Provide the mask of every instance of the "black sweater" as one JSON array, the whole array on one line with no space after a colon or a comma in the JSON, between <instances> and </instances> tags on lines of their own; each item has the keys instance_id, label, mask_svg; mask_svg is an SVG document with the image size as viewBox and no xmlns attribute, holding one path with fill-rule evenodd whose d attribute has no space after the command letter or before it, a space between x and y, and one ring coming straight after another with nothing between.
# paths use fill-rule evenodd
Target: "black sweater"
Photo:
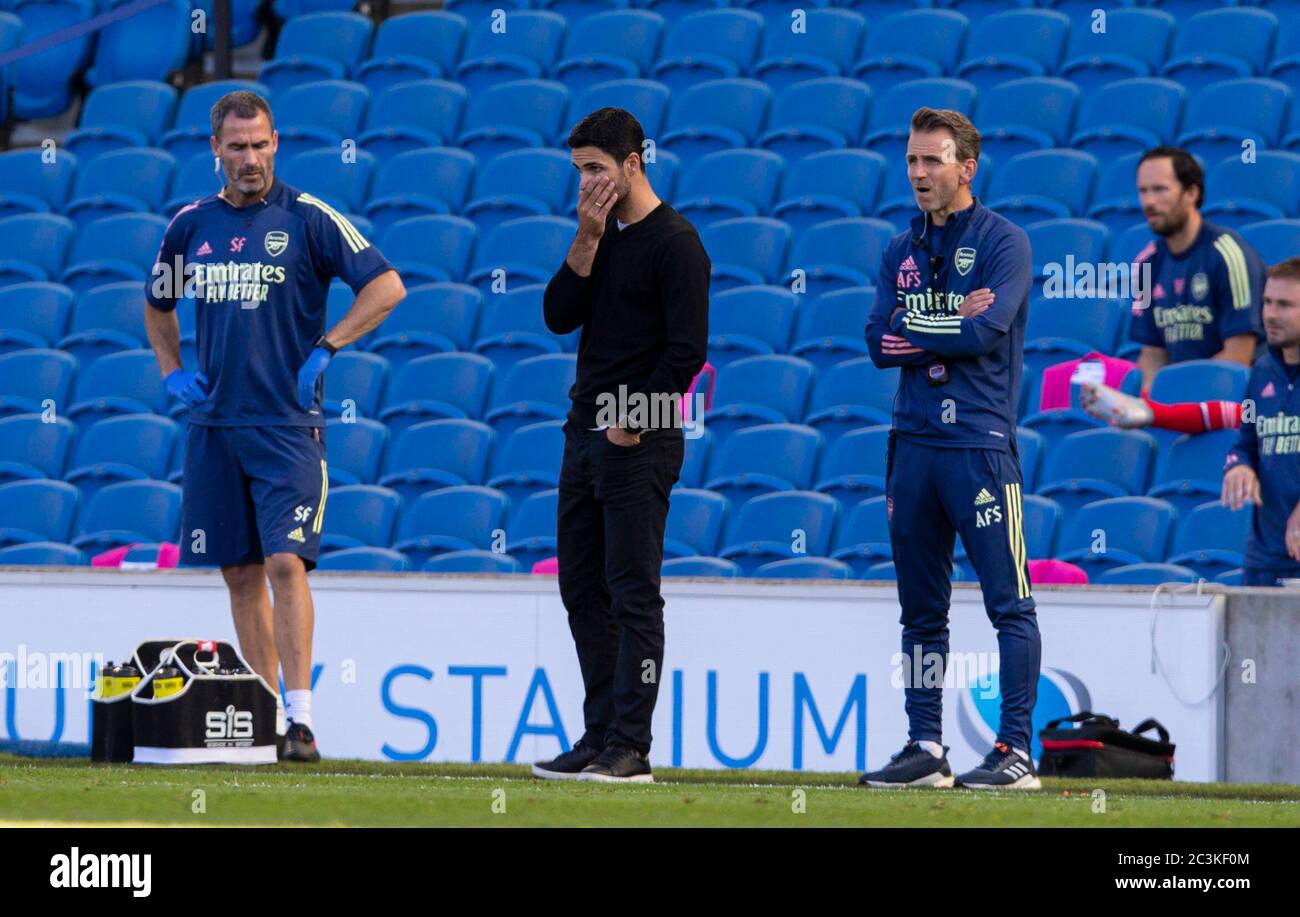
<instances>
[{"instance_id":1,"label":"black sweater","mask_svg":"<svg viewBox=\"0 0 1300 917\"><path fill-rule=\"evenodd\" d=\"M573 404L569 416L573 423L587 429L597 426L597 396L604 393L617 399L620 384L627 386L627 393L683 395L705 362L707 350L710 261L693 226L667 203L662 203L641 220L620 230L612 213L597 249L590 276L581 278L565 262L548 284L544 298L544 317L550 331L566 335L581 326L576 381L570 392Z\"/></svg>"}]
</instances>

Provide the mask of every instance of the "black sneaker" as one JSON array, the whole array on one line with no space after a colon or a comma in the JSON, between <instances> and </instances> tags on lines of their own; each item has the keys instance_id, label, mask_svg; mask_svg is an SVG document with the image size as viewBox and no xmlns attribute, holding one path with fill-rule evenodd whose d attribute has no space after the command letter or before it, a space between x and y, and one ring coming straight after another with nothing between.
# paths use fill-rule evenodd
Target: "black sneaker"
<instances>
[{"instance_id":1,"label":"black sneaker","mask_svg":"<svg viewBox=\"0 0 1300 917\"><path fill-rule=\"evenodd\" d=\"M532 768L533 776L542 779L565 780L576 780L582 770L593 762L600 753L600 749L588 745L580 739L569 752L565 752L550 760L535 763Z\"/></svg>"},{"instance_id":2,"label":"black sneaker","mask_svg":"<svg viewBox=\"0 0 1300 917\"><path fill-rule=\"evenodd\" d=\"M944 746L944 755L938 759L914 741L909 741L900 752L891 757L889 763L879 770L865 773L858 780L859 785L877 788L929 787L944 788L953 787L954 777L946 756L948 748Z\"/></svg>"},{"instance_id":3,"label":"black sneaker","mask_svg":"<svg viewBox=\"0 0 1300 917\"><path fill-rule=\"evenodd\" d=\"M284 738L284 753L280 760L314 763L320 761L320 756L313 733L308 727L300 723L290 722Z\"/></svg>"},{"instance_id":4,"label":"black sneaker","mask_svg":"<svg viewBox=\"0 0 1300 917\"><path fill-rule=\"evenodd\" d=\"M609 745L579 775L578 780L614 783L634 782L639 783L654 783L648 757L629 747L620 745Z\"/></svg>"},{"instance_id":5,"label":"black sneaker","mask_svg":"<svg viewBox=\"0 0 1300 917\"><path fill-rule=\"evenodd\" d=\"M1033 790L1041 789L1041 783L1031 760L1023 758L1004 743L998 741L979 766L961 775L957 781L957 786L975 789L1000 789Z\"/></svg>"}]
</instances>

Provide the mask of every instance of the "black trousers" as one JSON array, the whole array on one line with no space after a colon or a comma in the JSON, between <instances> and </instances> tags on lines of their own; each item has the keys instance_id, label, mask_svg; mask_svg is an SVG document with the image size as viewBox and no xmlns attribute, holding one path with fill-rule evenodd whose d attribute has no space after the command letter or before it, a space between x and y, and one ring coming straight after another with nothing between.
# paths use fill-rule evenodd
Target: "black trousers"
<instances>
[{"instance_id":1,"label":"black trousers","mask_svg":"<svg viewBox=\"0 0 1300 917\"><path fill-rule=\"evenodd\" d=\"M663 605L660 583L665 528L671 488L678 479L685 451L681 428L658 429L645 433L637 446L623 447L610 443L605 432L584 429L565 423L565 446L560 476L557 527L559 582L584 682L584 742L598 748L617 742L648 754L651 743L651 722L662 674L664 642Z\"/></svg>"}]
</instances>

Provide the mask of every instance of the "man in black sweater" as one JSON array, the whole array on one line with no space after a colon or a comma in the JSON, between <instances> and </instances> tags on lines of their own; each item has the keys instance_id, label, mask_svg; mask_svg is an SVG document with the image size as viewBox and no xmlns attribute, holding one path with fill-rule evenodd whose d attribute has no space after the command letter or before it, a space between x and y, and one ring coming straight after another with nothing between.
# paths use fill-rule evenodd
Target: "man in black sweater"
<instances>
[{"instance_id":1,"label":"man in black sweater","mask_svg":"<svg viewBox=\"0 0 1300 917\"><path fill-rule=\"evenodd\" d=\"M664 636L660 577L670 490L678 478L685 450L679 402L706 359L710 261L693 226L654 194L642 165L643 129L625 109L601 108L581 120L567 139L581 177L578 200L579 228L565 261L550 282L544 296L545 324L557 335L582 327L560 479L557 527L559 582L583 676L585 733L572 749L533 767L539 778L650 782L651 722L662 672Z\"/></svg>"}]
</instances>

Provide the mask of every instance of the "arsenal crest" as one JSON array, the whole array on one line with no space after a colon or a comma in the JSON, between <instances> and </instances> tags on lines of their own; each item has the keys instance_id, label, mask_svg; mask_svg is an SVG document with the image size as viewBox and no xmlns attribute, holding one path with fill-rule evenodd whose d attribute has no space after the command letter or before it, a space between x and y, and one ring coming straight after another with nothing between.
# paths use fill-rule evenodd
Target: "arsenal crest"
<instances>
[{"instance_id":1,"label":"arsenal crest","mask_svg":"<svg viewBox=\"0 0 1300 917\"><path fill-rule=\"evenodd\" d=\"M287 247L289 241L287 232L281 231L271 231L266 234L264 241L264 247L269 256L274 257L280 255Z\"/></svg>"},{"instance_id":2,"label":"arsenal crest","mask_svg":"<svg viewBox=\"0 0 1300 917\"><path fill-rule=\"evenodd\" d=\"M954 264L960 276L964 276L968 274L972 268L976 257L976 249L968 247L961 247L956 250L954 260Z\"/></svg>"}]
</instances>

